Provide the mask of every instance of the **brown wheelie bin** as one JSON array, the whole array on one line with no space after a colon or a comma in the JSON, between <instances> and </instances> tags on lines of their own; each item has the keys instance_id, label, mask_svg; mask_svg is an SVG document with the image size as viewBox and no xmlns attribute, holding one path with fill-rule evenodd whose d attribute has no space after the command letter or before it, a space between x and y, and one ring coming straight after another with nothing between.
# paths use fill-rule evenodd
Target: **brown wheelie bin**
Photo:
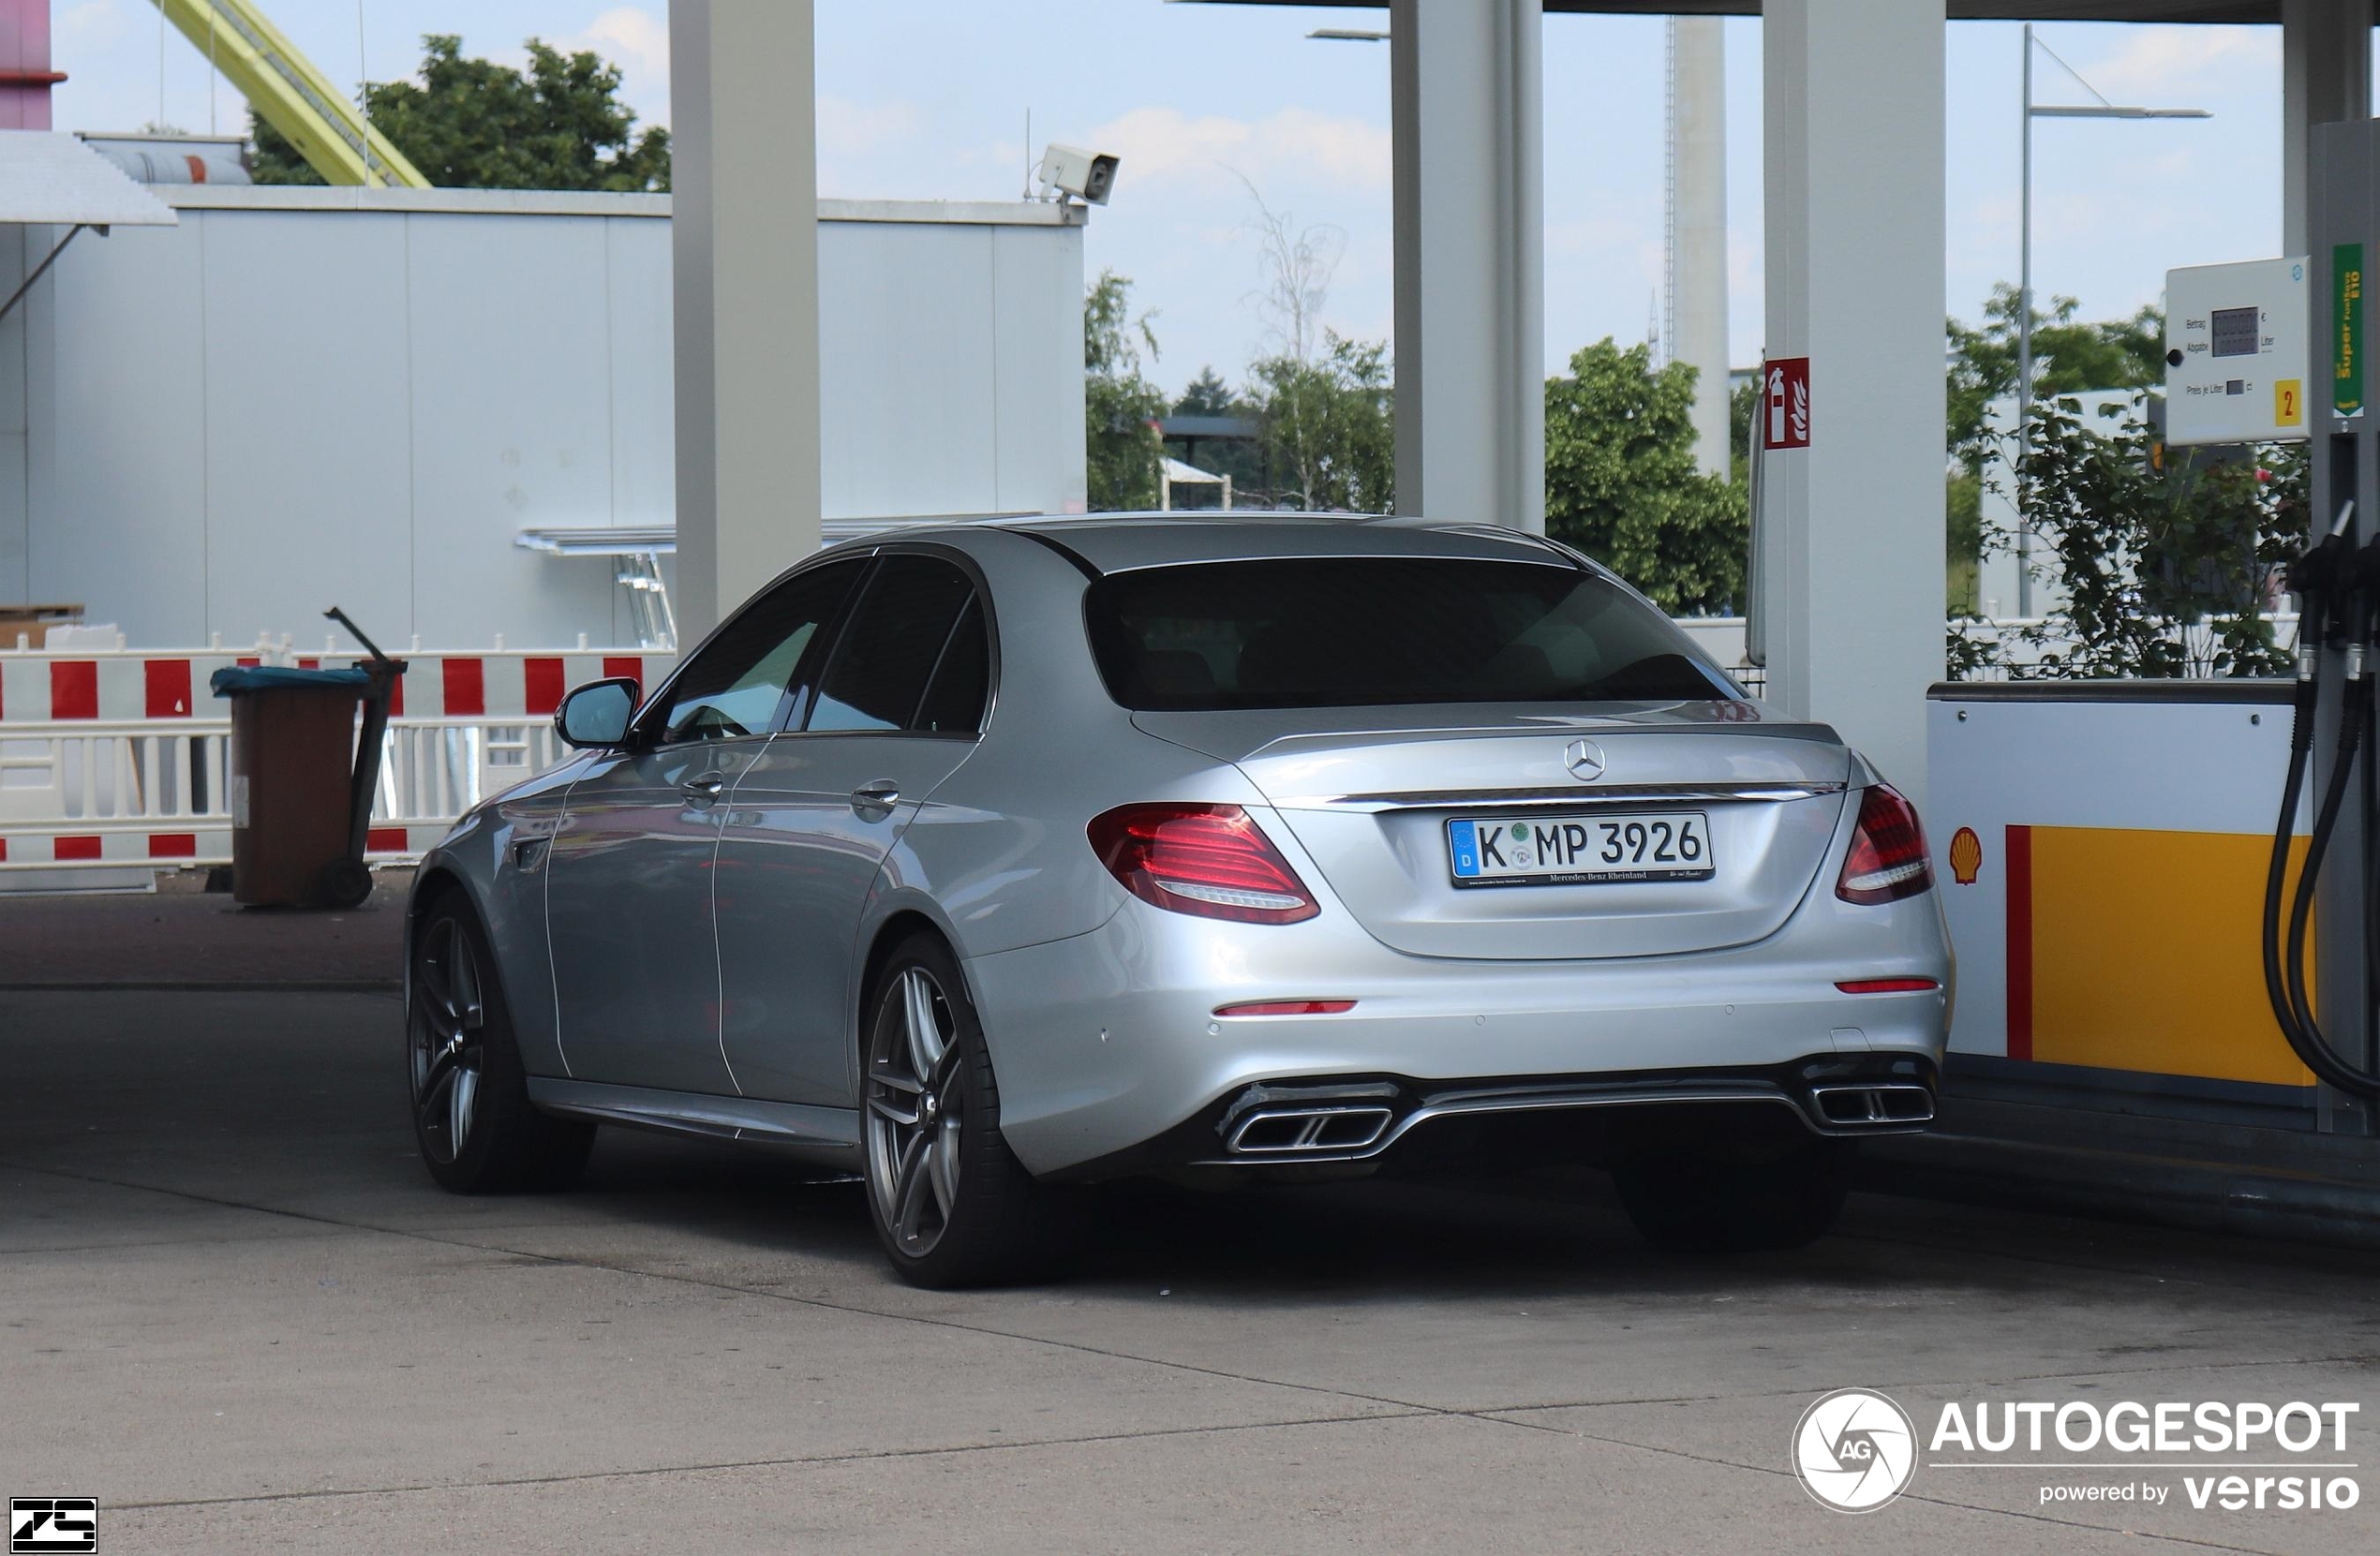
<instances>
[{"instance_id":1,"label":"brown wheelie bin","mask_svg":"<svg viewBox=\"0 0 2380 1556\"><path fill-rule=\"evenodd\" d=\"M210 678L213 691L232 701L232 729L229 797L232 819L232 896L243 906L355 907L370 896L371 877L363 858L393 688L405 664L375 654L375 658L349 670L309 670L273 666L226 668ZM358 704L364 713L359 734Z\"/></svg>"}]
</instances>

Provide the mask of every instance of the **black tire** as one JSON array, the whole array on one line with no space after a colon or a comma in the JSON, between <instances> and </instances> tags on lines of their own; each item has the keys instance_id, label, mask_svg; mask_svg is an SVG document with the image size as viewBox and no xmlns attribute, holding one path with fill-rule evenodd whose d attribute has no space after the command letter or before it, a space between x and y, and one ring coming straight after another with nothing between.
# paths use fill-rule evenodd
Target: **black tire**
<instances>
[{"instance_id":1,"label":"black tire","mask_svg":"<svg viewBox=\"0 0 2380 1556\"><path fill-rule=\"evenodd\" d=\"M1046 1271L1065 1242L1052 1192L1027 1173L1001 1134L999 1089L978 1020L955 957L939 937L922 931L904 940L886 959L869 995L860 1033L865 1168L870 1218L886 1256L902 1281L933 1289L974 1286L1026 1280ZM920 1001L931 1032L919 1026L914 1001Z\"/></svg>"},{"instance_id":2,"label":"black tire","mask_svg":"<svg viewBox=\"0 0 2380 1556\"><path fill-rule=\"evenodd\" d=\"M1678 1252L1740 1252L1801 1248L1825 1235L1835 1225L1847 1193L1855 1153L1856 1141L1812 1138L1755 1160L1729 1160L1693 1152L1665 1152L1638 1156L1614 1165L1614 1178L1624 1207L1641 1235L1653 1246Z\"/></svg>"},{"instance_id":3,"label":"black tire","mask_svg":"<svg viewBox=\"0 0 2380 1556\"><path fill-rule=\"evenodd\" d=\"M542 1114L528 1100L524 1067L484 934L460 894L451 893L435 901L415 928L409 963L406 1008L406 1047L409 1106L417 1146L432 1178L453 1193L476 1193L564 1188L577 1178L592 1145L594 1124Z\"/></svg>"}]
</instances>

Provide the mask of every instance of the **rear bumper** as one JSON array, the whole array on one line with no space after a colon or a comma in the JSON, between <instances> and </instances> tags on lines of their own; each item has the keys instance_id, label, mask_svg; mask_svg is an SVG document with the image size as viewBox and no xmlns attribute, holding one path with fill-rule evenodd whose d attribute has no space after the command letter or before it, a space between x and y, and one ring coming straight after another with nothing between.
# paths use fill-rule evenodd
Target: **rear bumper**
<instances>
[{"instance_id":1,"label":"rear bumper","mask_svg":"<svg viewBox=\"0 0 2380 1556\"><path fill-rule=\"evenodd\" d=\"M1931 1123L1939 1084L1936 1062L1922 1054L1816 1055L1790 1064L1750 1068L1430 1081L1396 1076L1311 1078L1251 1084L1149 1142L1064 1170L1056 1176L1088 1180L1186 1168L1251 1169L1370 1162L1449 1134L1448 1125L1627 1109L1661 1116L1626 1135L1633 1149L1672 1140L1682 1146L1726 1134L1792 1134L1792 1125L1758 1132L1729 1124L1722 1113L1751 1114L1765 1127L1788 1118L1806 1134L1834 1138L1916 1133ZM1688 1118L1702 1120L1697 1130L1678 1127Z\"/></svg>"},{"instance_id":2,"label":"rear bumper","mask_svg":"<svg viewBox=\"0 0 2380 1556\"><path fill-rule=\"evenodd\" d=\"M1134 900L1092 934L968 960L966 967L1001 1085L1003 1131L1027 1168L1041 1176L1098 1177L1256 1156L1217 1125L1256 1089L1387 1087L1373 1097L1317 1098L1315 1105L1371 1108L1379 1132L1365 1135L1354 1121L1326 1125L1316 1138L1339 1148L1295 1160L1364 1160L1444 1117L1701 1101L1791 1107L1808 1131L1844 1134L1922 1126L1913 1107L1854 1123L1816 1091L1820 1081L1924 1086L1928 1099L1947 1032L1952 971L1938 905L1932 893L1884 908L1858 908L1815 893L1782 930L1753 945L1683 956L1546 963L1410 957L1382 946L1335 907L1299 926L1244 926L1173 914ZM1217 1017L1216 1007L1246 1000L1353 999L1341 1015ZM1931 977L1940 988L1909 994L1845 995L1837 980L1892 976Z\"/></svg>"}]
</instances>

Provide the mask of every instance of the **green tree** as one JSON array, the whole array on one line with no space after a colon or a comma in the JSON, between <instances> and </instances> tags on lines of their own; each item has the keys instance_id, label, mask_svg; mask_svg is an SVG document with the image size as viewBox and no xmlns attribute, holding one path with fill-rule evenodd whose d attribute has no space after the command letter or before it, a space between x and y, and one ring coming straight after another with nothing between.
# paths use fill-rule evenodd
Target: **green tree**
<instances>
[{"instance_id":1,"label":"green tree","mask_svg":"<svg viewBox=\"0 0 2380 1556\"><path fill-rule=\"evenodd\" d=\"M1228 477L1233 483L1235 506L1270 502L1271 481L1266 461L1268 452L1260 437L1201 437L1183 442L1179 457L1206 472ZM1257 422L1260 409L1225 381L1212 366L1206 367L1186 386L1172 407L1175 416L1212 416Z\"/></svg>"},{"instance_id":2,"label":"green tree","mask_svg":"<svg viewBox=\"0 0 2380 1556\"><path fill-rule=\"evenodd\" d=\"M525 71L461 54L459 36L426 34L418 80L367 84L363 100L367 117L433 185L448 187L591 190L622 192L664 191L670 187L669 137L665 128L637 129L634 112L618 99L620 71L589 51L565 54L535 38L528 39L528 66ZM324 181L269 123L252 113L254 178L260 184L320 184Z\"/></svg>"},{"instance_id":3,"label":"green tree","mask_svg":"<svg viewBox=\"0 0 2380 1556\"><path fill-rule=\"evenodd\" d=\"M1287 351L1258 360L1250 367L1264 467L1278 473L1275 500L1305 511L1388 512L1393 510L1394 446L1391 372L1386 342L1354 342L1325 330L1320 352L1303 361Z\"/></svg>"},{"instance_id":4,"label":"green tree","mask_svg":"<svg viewBox=\"0 0 2380 1556\"><path fill-rule=\"evenodd\" d=\"M2290 662L2263 613L2277 596L2281 571L2306 533L2307 466L2305 445L2261 445L2223 459L2152 461L2150 431L2135 419L2108 433L2092 427L2076 400L2051 396L2034 403L2027 457L2018 476L2019 495L2066 600L2030 637L2046 650L2029 674L2045 678L2271 675L2286 673Z\"/></svg>"},{"instance_id":5,"label":"green tree","mask_svg":"<svg viewBox=\"0 0 2380 1556\"><path fill-rule=\"evenodd\" d=\"M2124 319L2089 323L2075 322L2078 304L2073 297L2056 296L2034 310L2032 338L2035 399L2095 390L2146 389L2162 385L2164 372L2162 311L2151 304ZM1987 414L1993 401L2017 393L2018 289L2002 282L1995 286L1978 328L1949 319L1948 442L1954 456L1978 476L1992 449Z\"/></svg>"},{"instance_id":6,"label":"green tree","mask_svg":"<svg viewBox=\"0 0 2380 1556\"><path fill-rule=\"evenodd\" d=\"M1243 410L1237 395L1211 365L1203 367L1177 398L1172 408L1175 415L1228 416L1239 414Z\"/></svg>"},{"instance_id":7,"label":"green tree","mask_svg":"<svg viewBox=\"0 0 2380 1556\"><path fill-rule=\"evenodd\" d=\"M1741 609L1748 556L1748 511L1744 486L1696 467L1690 417L1696 370L1679 362L1656 370L1644 345L1621 348L1608 338L1573 354L1568 374L1546 384L1546 513L1548 533L1606 563L1672 614L1717 614Z\"/></svg>"},{"instance_id":8,"label":"green tree","mask_svg":"<svg viewBox=\"0 0 2380 1556\"><path fill-rule=\"evenodd\" d=\"M1331 223L1297 227L1288 214L1269 207L1255 185L1242 176L1254 212L1242 230L1256 240L1261 286L1252 296L1274 348L1251 363L1247 399L1259 423L1257 460L1270 488L1261 495L1277 506L1310 511L1392 511L1394 474L1392 378L1388 344L1345 338L1320 323L1331 284L1345 250L1346 233Z\"/></svg>"},{"instance_id":9,"label":"green tree","mask_svg":"<svg viewBox=\"0 0 2380 1556\"><path fill-rule=\"evenodd\" d=\"M1106 269L1085 293L1084 345L1087 506L1093 511L1131 511L1156 507L1163 445L1154 422L1168 411L1167 396L1141 373L1142 350L1153 361L1159 352L1149 312L1131 314L1129 279Z\"/></svg>"},{"instance_id":10,"label":"green tree","mask_svg":"<svg viewBox=\"0 0 2380 1556\"><path fill-rule=\"evenodd\" d=\"M1946 552L1949 607L1956 615L1975 613L1982 555L1996 540L1985 533L1980 502L1992 457L2009 452L1989 426L1990 407L2016 393L2019 308L2017 288L2001 282L1985 304L1983 324L1971 328L1955 318L1948 320L1947 439L1954 467L1946 479ZM2033 310L2034 394L2039 398L2095 390L2145 389L2163 383L2163 313L2150 305L2123 319L2077 323L2078 304L2072 297L2055 296Z\"/></svg>"}]
</instances>

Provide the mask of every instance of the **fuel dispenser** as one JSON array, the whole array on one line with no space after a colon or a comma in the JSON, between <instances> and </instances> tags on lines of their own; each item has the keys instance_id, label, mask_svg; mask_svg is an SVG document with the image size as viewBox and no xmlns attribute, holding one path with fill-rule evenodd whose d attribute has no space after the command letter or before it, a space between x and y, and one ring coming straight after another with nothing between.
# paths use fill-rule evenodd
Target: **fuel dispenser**
<instances>
[{"instance_id":1,"label":"fuel dispenser","mask_svg":"<svg viewBox=\"0 0 2380 1556\"><path fill-rule=\"evenodd\" d=\"M2366 407L2364 290L2368 254L2380 254L2380 124L2364 121L2317 126L2313 134L2304 313L2311 323L2308 396L2312 520L2308 548L2290 569L2289 585L2300 601L2299 652L2289 763L2268 874L2262 926L2266 983L2277 1022L2293 1049L2320 1082L2317 1127L2328 1133L2372 1136L2380 1102L2380 1004L2375 1004L2374 964L2380 960L2380 800L2373 757L2380 745L2380 705L2375 705L2375 633L2380 633L2380 422ZM2313 814L2302 865L2292 882L2287 859L2299 808L2310 804ZM2218 314L2209 313L2209 362Z\"/></svg>"},{"instance_id":2,"label":"fuel dispenser","mask_svg":"<svg viewBox=\"0 0 2380 1556\"><path fill-rule=\"evenodd\" d=\"M1927 695L1929 822L1960 978L1943 1074L1942 1122L1932 1134L1871 1146L1879 1179L1956 1197L2021 1198L2167 1223L2375 1247L2380 1240L2380 416L2365 405L2366 261L2380 253L2380 121L2319 126L2313 136L2307 255L2168 273L2164 442L2186 468L2245 456L2252 446L2294 439L2306 446L2311 511L2286 585L2301 608L2296 678L2028 679L1944 681Z\"/></svg>"}]
</instances>

